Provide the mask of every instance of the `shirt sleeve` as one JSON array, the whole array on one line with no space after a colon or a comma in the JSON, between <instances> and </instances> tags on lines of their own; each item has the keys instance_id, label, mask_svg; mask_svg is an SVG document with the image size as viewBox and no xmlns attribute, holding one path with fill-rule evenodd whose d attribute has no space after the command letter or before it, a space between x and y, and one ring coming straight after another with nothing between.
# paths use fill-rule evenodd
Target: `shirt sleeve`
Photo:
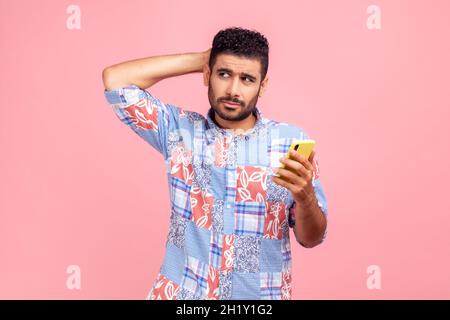
<instances>
[{"instance_id":1,"label":"shirt sleeve","mask_svg":"<svg viewBox=\"0 0 450 320\"><path fill-rule=\"evenodd\" d=\"M166 104L161 101L149 92L140 88L135 85L130 85L119 88L104 91L105 98L119 119L149 144L164 156L165 160L168 156L168 150L167 145L169 129L177 125L179 117L180 108L172 105Z\"/></svg>"}]
</instances>

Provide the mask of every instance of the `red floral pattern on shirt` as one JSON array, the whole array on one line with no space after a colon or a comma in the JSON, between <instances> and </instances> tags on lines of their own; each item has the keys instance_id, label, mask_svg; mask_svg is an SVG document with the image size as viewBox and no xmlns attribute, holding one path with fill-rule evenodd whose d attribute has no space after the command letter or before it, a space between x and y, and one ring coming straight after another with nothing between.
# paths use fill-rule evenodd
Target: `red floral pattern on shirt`
<instances>
[{"instance_id":1,"label":"red floral pattern on shirt","mask_svg":"<svg viewBox=\"0 0 450 320\"><path fill-rule=\"evenodd\" d=\"M265 167L245 166L237 166L237 187L236 202L246 201L259 202L264 202L266 197L267 183L267 173Z\"/></svg>"},{"instance_id":2,"label":"red floral pattern on shirt","mask_svg":"<svg viewBox=\"0 0 450 320\"><path fill-rule=\"evenodd\" d=\"M267 210L265 215L264 230L264 238L271 239L277 239L282 240L282 228L283 224L287 223L286 218L286 205L280 202L267 202Z\"/></svg>"},{"instance_id":3,"label":"red floral pattern on shirt","mask_svg":"<svg viewBox=\"0 0 450 320\"><path fill-rule=\"evenodd\" d=\"M141 129L148 130L158 130L158 114L157 116L158 111L157 106L153 105L148 99L140 99L137 103L124 107L123 109L127 114L132 121L134 125Z\"/></svg>"},{"instance_id":4,"label":"red floral pattern on shirt","mask_svg":"<svg viewBox=\"0 0 450 320\"><path fill-rule=\"evenodd\" d=\"M207 192L208 191L203 191L199 186L193 186L190 194L191 200L192 218L196 225L201 228L210 229L212 224L212 209L214 201L213 195Z\"/></svg>"},{"instance_id":5,"label":"red floral pattern on shirt","mask_svg":"<svg viewBox=\"0 0 450 320\"><path fill-rule=\"evenodd\" d=\"M220 292L219 283L220 278L219 275L219 271L211 266L209 266L208 278L207 283L207 288L206 292L207 294L207 298L210 300L219 300L219 296Z\"/></svg>"},{"instance_id":6,"label":"red floral pattern on shirt","mask_svg":"<svg viewBox=\"0 0 450 320\"><path fill-rule=\"evenodd\" d=\"M192 151L186 148L183 143L179 143L173 150L171 156L171 174L176 177L184 181L189 185L192 183L193 174L192 161Z\"/></svg>"},{"instance_id":7,"label":"red floral pattern on shirt","mask_svg":"<svg viewBox=\"0 0 450 320\"><path fill-rule=\"evenodd\" d=\"M292 279L291 272L289 271L287 272L282 272L282 281L281 290L282 300L289 300L291 299L292 289L291 282L292 284Z\"/></svg>"},{"instance_id":8,"label":"red floral pattern on shirt","mask_svg":"<svg viewBox=\"0 0 450 320\"><path fill-rule=\"evenodd\" d=\"M221 271L232 271L233 267L234 245L234 236L232 235L224 235L223 240L222 246L221 267Z\"/></svg>"},{"instance_id":9,"label":"red floral pattern on shirt","mask_svg":"<svg viewBox=\"0 0 450 320\"><path fill-rule=\"evenodd\" d=\"M215 166L220 167L225 167L227 163L228 158L229 148L231 140L231 137L224 136L223 139L217 139L215 143L215 160L214 162Z\"/></svg>"},{"instance_id":10,"label":"red floral pattern on shirt","mask_svg":"<svg viewBox=\"0 0 450 320\"><path fill-rule=\"evenodd\" d=\"M176 300L176 297L180 289L178 285L161 274L159 274L157 279L155 282L151 295L150 299L153 300Z\"/></svg>"}]
</instances>

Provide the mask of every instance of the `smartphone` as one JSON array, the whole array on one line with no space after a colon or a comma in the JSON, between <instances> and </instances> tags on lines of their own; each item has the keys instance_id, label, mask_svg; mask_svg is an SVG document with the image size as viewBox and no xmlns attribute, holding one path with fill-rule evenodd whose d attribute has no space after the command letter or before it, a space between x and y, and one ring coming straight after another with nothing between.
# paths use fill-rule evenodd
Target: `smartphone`
<instances>
[{"instance_id":1,"label":"smartphone","mask_svg":"<svg viewBox=\"0 0 450 320\"><path fill-rule=\"evenodd\" d=\"M307 139L309 140L299 140L295 139L292 143L286 155L286 158L290 159L290 150L294 150L298 151L301 155L307 159L309 158L314 148L315 144L315 140ZM280 168L284 168L286 166L283 164L281 164ZM276 176L280 176L277 173Z\"/></svg>"}]
</instances>

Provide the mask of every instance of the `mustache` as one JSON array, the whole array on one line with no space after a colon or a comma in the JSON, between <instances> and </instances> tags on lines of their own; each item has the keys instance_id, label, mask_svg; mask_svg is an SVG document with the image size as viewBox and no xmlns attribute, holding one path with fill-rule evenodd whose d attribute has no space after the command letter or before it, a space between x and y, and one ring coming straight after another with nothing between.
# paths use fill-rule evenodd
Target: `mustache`
<instances>
[{"instance_id":1,"label":"mustache","mask_svg":"<svg viewBox=\"0 0 450 320\"><path fill-rule=\"evenodd\" d=\"M228 102L238 104L242 106L242 102L238 100L234 99L220 99L219 102Z\"/></svg>"}]
</instances>

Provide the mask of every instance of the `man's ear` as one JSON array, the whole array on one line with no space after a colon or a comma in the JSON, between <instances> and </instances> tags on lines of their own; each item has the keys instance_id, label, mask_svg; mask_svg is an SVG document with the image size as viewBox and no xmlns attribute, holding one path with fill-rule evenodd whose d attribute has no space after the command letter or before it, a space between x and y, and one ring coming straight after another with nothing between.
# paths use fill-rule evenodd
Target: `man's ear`
<instances>
[{"instance_id":1,"label":"man's ear","mask_svg":"<svg viewBox=\"0 0 450 320\"><path fill-rule=\"evenodd\" d=\"M268 81L268 79L267 74L265 78L261 83L261 85L259 93L259 97L262 97L267 87Z\"/></svg>"},{"instance_id":2,"label":"man's ear","mask_svg":"<svg viewBox=\"0 0 450 320\"><path fill-rule=\"evenodd\" d=\"M210 71L209 65L206 63L203 67L203 81L205 86L208 86L209 84L209 80L211 72Z\"/></svg>"}]
</instances>

